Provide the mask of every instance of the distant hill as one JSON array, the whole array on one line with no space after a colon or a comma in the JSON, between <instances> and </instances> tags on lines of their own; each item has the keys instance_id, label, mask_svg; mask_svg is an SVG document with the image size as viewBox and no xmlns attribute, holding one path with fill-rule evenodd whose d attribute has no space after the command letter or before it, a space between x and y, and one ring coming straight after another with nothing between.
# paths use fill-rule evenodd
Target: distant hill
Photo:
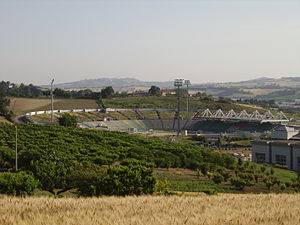
<instances>
[{"instance_id":1,"label":"distant hill","mask_svg":"<svg viewBox=\"0 0 300 225\"><path fill-rule=\"evenodd\" d=\"M257 98L269 100L271 99L279 101L284 101L296 99L300 98L300 77L284 77L276 79L274 78L261 77L261 78L244 81L236 82L218 83L214 83L194 85L191 86L191 90L197 92L197 91L204 92L211 95L215 96L219 96L233 98Z\"/></svg>"},{"instance_id":2,"label":"distant hill","mask_svg":"<svg viewBox=\"0 0 300 225\"><path fill-rule=\"evenodd\" d=\"M281 100L290 100L300 98L300 77L290 77L274 78L262 77L260 78L237 82L211 83L196 84L192 82L190 89L192 93L199 92L205 92L210 95L234 98L255 98ZM98 79L88 79L66 83L55 84L55 88L67 89L71 90L90 89L94 91L98 91L104 87L111 86L117 91L122 92L132 92L136 90L148 90L152 84L161 88L173 88L173 81L160 82L156 81L143 81L133 78L100 78ZM48 85L43 87L49 87Z\"/></svg>"},{"instance_id":3,"label":"distant hill","mask_svg":"<svg viewBox=\"0 0 300 225\"><path fill-rule=\"evenodd\" d=\"M300 83L300 77L285 77L277 78L260 77L262 78L253 79L244 81L236 82L215 83L210 83L194 85L194 87L204 87L202 86L209 87L248 87L252 88L257 87L274 86L281 87L289 87L287 88L294 87L299 87Z\"/></svg>"},{"instance_id":4,"label":"distant hill","mask_svg":"<svg viewBox=\"0 0 300 225\"><path fill-rule=\"evenodd\" d=\"M159 81L143 81L133 78L101 78L97 79L86 79L72 82L55 84L55 87L65 89L73 89L96 88L101 88L111 86L118 88L125 87L132 87L136 86L143 87L149 87L152 85L158 86L162 88L168 88L173 87L173 81L157 82ZM231 86L238 87L249 87L254 88L254 86L259 87L267 86L292 87L299 87L300 83L300 77L284 77L276 79L276 78L261 77L261 78L237 82L212 83L192 84L193 87L227 87ZM49 87L49 85L45 85L42 87Z\"/></svg>"},{"instance_id":5,"label":"distant hill","mask_svg":"<svg viewBox=\"0 0 300 225\"><path fill-rule=\"evenodd\" d=\"M172 87L173 83L173 81L160 82L154 81L141 81L137 79L133 78L100 78L98 79L87 79L73 82L56 84L55 85L56 88L67 89L76 89L97 88L101 88L109 86L113 86L114 88L131 87L136 87L134 86L143 87L150 87L152 84L161 88L168 88ZM50 86L46 86L44 87L48 87Z\"/></svg>"}]
</instances>

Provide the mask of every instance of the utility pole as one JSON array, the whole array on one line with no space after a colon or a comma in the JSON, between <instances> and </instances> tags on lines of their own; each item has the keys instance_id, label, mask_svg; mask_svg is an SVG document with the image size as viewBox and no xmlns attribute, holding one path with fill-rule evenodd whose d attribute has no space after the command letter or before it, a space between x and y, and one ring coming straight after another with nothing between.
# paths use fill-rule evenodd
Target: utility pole
<instances>
[{"instance_id":1,"label":"utility pole","mask_svg":"<svg viewBox=\"0 0 300 225\"><path fill-rule=\"evenodd\" d=\"M177 87L177 121L178 125L177 136L181 135L180 134L180 91L179 93L180 89L180 88L183 84L184 79L175 79L174 84L175 87Z\"/></svg>"},{"instance_id":2,"label":"utility pole","mask_svg":"<svg viewBox=\"0 0 300 225\"><path fill-rule=\"evenodd\" d=\"M51 83L51 123L53 123L53 88L54 78Z\"/></svg>"},{"instance_id":3,"label":"utility pole","mask_svg":"<svg viewBox=\"0 0 300 225\"><path fill-rule=\"evenodd\" d=\"M17 126L15 126L15 170L17 173L18 169L18 133Z\"/></svg>"},{"instance_id":4,"label":"utility pole","mask_svg":"<svg viewBox=\"0 0 300 225\"><path fill-rule=\"evenodd\" d=\"M185 80L184 84L187 86L187 122L189 119L189 85L191 85L190 80Z\"/></svg>"}]
</instances>

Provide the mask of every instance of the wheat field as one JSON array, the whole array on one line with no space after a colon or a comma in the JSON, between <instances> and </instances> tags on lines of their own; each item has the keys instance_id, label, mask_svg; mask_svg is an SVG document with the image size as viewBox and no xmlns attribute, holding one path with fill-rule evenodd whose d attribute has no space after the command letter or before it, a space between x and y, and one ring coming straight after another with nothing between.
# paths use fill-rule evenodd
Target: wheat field
<instances>
[{"instance_id":1,"label":"wheat field","mask_svg":"<svg viewBox=\"0 0 300 225\"><path fill-rule=\"evenodd\" d=\"M229 194L214 196L158 196L122 197L84 198L64 198L32 197L22 198L2 196L0 199L0 225L7 225L90 225L94 224L109 225L175 225L179 224L196 225L239 225L243 224L248 225L300 225L300 195L276 194L263 194L259 195L249 194L241 194L239 195Z\"/></svg>"}]
</instances>

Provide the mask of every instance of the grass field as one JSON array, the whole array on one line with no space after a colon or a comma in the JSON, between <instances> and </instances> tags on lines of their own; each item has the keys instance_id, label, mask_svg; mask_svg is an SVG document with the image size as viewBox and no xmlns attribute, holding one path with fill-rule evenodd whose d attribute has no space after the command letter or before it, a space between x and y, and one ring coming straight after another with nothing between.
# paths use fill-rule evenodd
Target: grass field
<instances>
[{"instance_id":1,"label":"grass field","mask_svg":"<svg viewBox=\"0 0 300 225\"><path fill-rule=\"evenodd\" d=\"M178 225L180 224L194 225L296 225L300 224L299 210L300 208L300 195L276 194L246 194L242 195L232 194L209 196L198 195L192 196L169 196L113 197L91 198L58 198L36 197L21 198L2 196L0 199L0 210L1 208L0 221L0 225L11 225L15 224L22 225L84 225L100 224L105 225Z\"/></svg>"},{"instance_id":2,"label":"grass field","mask_svg":"<svg viewBox=\"0 0 300 225\"><path fill-rule=\"evenodd\" d=\"M216 184L210 179L206 176L197 176L197 172L192 170L179 168L168 168L170 169L162 168L155 168L154 171L156 178L159 180L168 182L168 188L170 191L189 192L206 192L210 190L213 190L219 193L270 193L262 179L259 179L255 186L251 187L245 187L245 189L241 191L233 188L229 181L225 182L224 181L220 184ZM273 168L275 172L274 171L274 176L278 178L282 182L291 182L298 177L295 172L288 170L276 168ZM275 185L271 188L271 192L282 192L279 186ZM286 189L284 192L291 193L291 189ZM266 172L270 171L271 167L267 166ZM261 166L257 165L257 170L259 170ZM234 176L234 174L231 175Z\"/></svg>"},{"instance_id":3,"label":"grass field","mask_svg":"<svg viewBox=\"0 0 300 225\"><path fill-rule=\"evenodd\" d=\"M12 110L16 115L20 115L25 113L27 112L43 110L50 110L51 108L50 99L46 99L26 98L11 98L10 110ZM54 102L54 109L72 109L93 108L98 108L98 103L97 105L96 100L88 99L55 99Z\"/></svg>"}]
</instances>

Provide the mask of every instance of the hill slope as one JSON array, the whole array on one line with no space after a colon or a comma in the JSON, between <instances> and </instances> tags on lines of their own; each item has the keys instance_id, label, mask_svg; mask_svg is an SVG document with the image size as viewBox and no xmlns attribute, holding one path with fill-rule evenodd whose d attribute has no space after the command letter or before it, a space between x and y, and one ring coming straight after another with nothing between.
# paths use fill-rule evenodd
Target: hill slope
<instances>
[{"instance_id":1,"label":"hill slope","mask_svg":"<svg viewBox=\"0 0 300 225\"><path fill-rule=\"evenodd\" d=\"M117 87L121 87L140 86L149 87L152 85L158 86L164 88L173 86L173 82L171 81L162 82L152 81L154 82L146 81L141 81L137 79L133 78L101 78L97 79L87 79L73 82L56 84L55 85L56 88L69 89L76 89L97 88L101 88L109 86ZM47 85L45 85L45 87L50 87Z\"/></svg>"}]
</instances>

